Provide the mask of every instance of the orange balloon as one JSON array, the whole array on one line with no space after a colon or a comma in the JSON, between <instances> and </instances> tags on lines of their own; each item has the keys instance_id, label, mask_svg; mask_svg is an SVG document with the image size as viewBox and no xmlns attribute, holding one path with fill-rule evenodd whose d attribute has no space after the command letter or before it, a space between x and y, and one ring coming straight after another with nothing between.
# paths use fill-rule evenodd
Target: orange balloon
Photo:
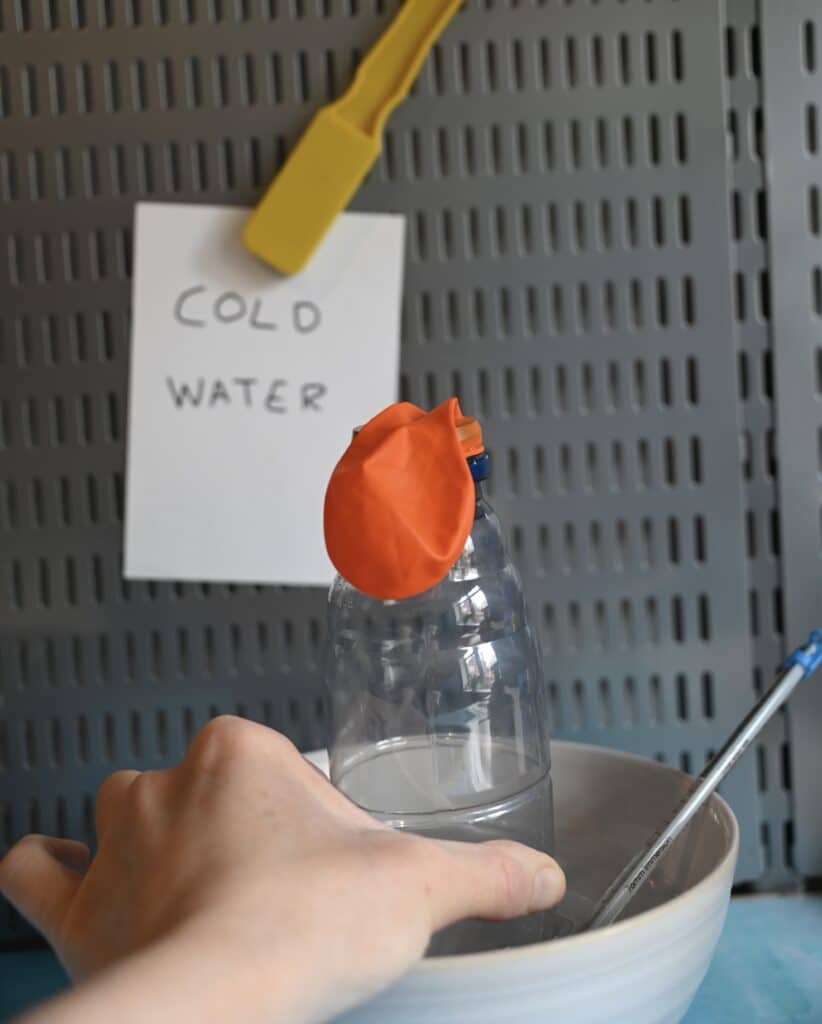
<instances>
[{"instance_id":1,"label":"orange balloon","mask_svg":"<svg viewBox=\"0 0 822 1024\"><path fill-rule=\"evenodd\" d=\"M470 532L474 516L475 488L466 459L483 451L481 428L475 419L462 416L457 398L451 398L427 414L410 402L390 405L359 430L333 471L325 496L324 523L327 552L337 571L359 591L379 600L404 599L423 592L442 580L461 554Z\"/></svg>"}]
</instances>

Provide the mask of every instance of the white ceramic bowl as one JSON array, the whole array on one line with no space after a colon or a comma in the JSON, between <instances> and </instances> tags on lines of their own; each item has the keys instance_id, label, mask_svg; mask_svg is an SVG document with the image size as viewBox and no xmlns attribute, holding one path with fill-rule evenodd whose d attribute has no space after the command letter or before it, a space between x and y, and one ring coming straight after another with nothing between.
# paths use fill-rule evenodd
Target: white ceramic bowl
<instances>
[{"instance_id":1,"label":"white ceramic bowl","mask_svg":"<svg viewBox=\"0 0 822 1024\"><path fill-rule=\"evenodd\" d=\"M517 1024L532 1022L658 1024L681 1021L702 980L720 935L728 905L738 849L738 828L732 812L723 800L715 795L672 847L655 874L635 898L623 921L604 929L514 949L424 960L383 994L339 1019L339 1024ZM666 817L691 780L686 775L652 761L601 748L558 742L552 744L558 858L567 872L569 886L568 917L580 917L581 908L596 900L627 860Z\"/></svg>"}]
</instances>

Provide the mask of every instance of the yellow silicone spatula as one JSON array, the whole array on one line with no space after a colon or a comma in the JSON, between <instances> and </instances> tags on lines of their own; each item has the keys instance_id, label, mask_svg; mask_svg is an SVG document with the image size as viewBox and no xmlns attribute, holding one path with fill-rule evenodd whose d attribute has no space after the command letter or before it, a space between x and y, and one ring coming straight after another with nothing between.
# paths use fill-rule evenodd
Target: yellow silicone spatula
<instances>
[{"instance_id":1,"label":"yellow silicone spatula","mask_svg":"<svg viewBox=\"0 0 822 1024\"><path fill-rule=\"evenodd\" d=\"M357 69L356 76L344 96L319 111L244 226L243 243L253 253L283 274L294 274L305 265L337 215L345 208L381 151L382 132L387 117L407 94L430 48L459 7L463 0L406 0L402 8Z\"/></svg>"}]
</instances>

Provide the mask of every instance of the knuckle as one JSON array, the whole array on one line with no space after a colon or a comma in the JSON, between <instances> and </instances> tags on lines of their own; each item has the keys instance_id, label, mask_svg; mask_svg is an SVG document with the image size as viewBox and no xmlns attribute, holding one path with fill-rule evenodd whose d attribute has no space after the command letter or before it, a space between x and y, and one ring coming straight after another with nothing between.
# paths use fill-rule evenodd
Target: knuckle
<instances>
[{"instance_id":1,"label":"knuckle","mask_svg":"<svg viewBox=\"0 0 822 1024\"><path fill-rule=\"evenodd\" d=\"M391 831L374 833L374 841L378 844L387 863L398 875L416 879L426 879L432 870L436 871L444 869L445 863L440 864L440 851L438 847L423 837L406 834L397 835Z\"/></svg>"},{"instance_id":2,"label":"knuckle","mask_svg":"<svg viewBox=\"0 0 822 1024\"><path fill-rule=\"evenodd\" d=\"M233 757L247 749L248 745L247 722L235 716L220 715L208 722L199 732L191 744L190 753L197 760L207 763Z\"/></svg>"},{"instance_id":3,"label":"knuckle","mask_svg":"<svg viewBox=\"0 0 822 1024\"><path fill-rule=\"evenodd\" d=\"M40 845L38 835L31 834L22 837L9 849L0 861L0 885L6 883L26 868L36 847Z\"/></svg>"},{"instance_id":4,"label":"knuckle","mask_svg":"<svg viewBox=\"0 0 822 1024\"><path fill-rule=\"evenodd\" d=\"M189 749L188 759L200 769L207 770L223 769L230 763L256 756L267 758L273 757L286 758L302 758L293 743L285 736L271 729L235 716L224 715L216 717L204 726L195 737Z\"/></svg>"},{"instance_id":5,"label":"knuckle","mask_svg":"<svg viewBox=\"0 0 822 1024\"><path fill-rule=\"evenodd\" d=\"M146 808L149 804L153 804L156 799L159 781L159 773L152 771L145 771L133 778L128 787L126 798L131 805L139 810Z\"/></svg>"},{"instance_id":6,"label":"knuckle","mask_svg":"<svg viewBox=\"0 0 822 1024\"><path fill-rule=\"evenodd\" d=\"M284 757L298 757L302 762L304 759L295 744L285 735L274 730L270 730L266 740L271 746L272 751Z\"/></svg>"},{"instance_id":7,"label":"knuckle","mask_svg":"<svg viewBox=\"0 0 822 1024\"><path fill-rule=\"evenodd\" d=\"M152 821L156 813L156 809L162 800L164 783L168 772L150 771L139 772L125 770L116 772L106 778L98 790L95 811L95 817L99 842L103 841L113 823L118 822L122 825L132 822L145 825Z\"/></svg>"},{"instance_id":8,"label":"knuckle","mask_svg":"<svg viewBox=\"0 0 822 1024\"><path fill-rule=\"evenodd\" d=\"M516 857L517 852L521 849L520 845L515 841L507 839L496 839L484 843L486 849L506 857Z\"/></svg>"},{"instance_id":9,"label":"knuckle","mask_svg":"<svg viewBox=\"0 0 822 1024\"><path fill-rule=\"evenodd\" d=\"M135 773L125 770L114 772L105 778L97 790L95 805L95 819L98 835L104 830L110 820L115 816L125 800Z\"/></svg>"},{"instance_id":10,"label":"knuckle","mask_svg":"<svg viewBox=\"0 0 822 1024\"><path fill-rule=\"evenodd\" d=\"M223 714L213 717L200 731L200 736L212 740L224 741L228 738L234 738L243 732L247 725L246 721L238 716L227 714Z\"/></svg>"},{"instance_id":11,"label":"knuckle","mask_svg":"<svg viewBox=\"0 0 822 1024\"><path fill-rule=\"evenodd\" d=\"M123 770L113 772L105 778L98 788L97 793L97 802L104 802L109 798L123 791L127 784L127 780L132 776L128 771Z\"/></svg>"},{"instance_id":12,"label":"knuckle","mask_svg":"<svg viewBox=\"0 0 822 1024\"><path fill-rule=\"evenodd\" d=\"M130 784L124 796L123 821L127 829L135 829L143 839L155 835L157 827L167 819L168 804L164 782L168 773L157 771L145 771L135 777Z\"/></svg>"},{"instance_id":13,"label":"knuckle","mask_svg":"<svg viewBox=\"0 0 822 1024\"><path fill-rule=\"evenodd\" d=\"M503 848L498 848L490 851L492 862L492 867L497 879L502 903L515 916L526 913L529 908L531 895L531 878L524 866L512 857L508 851Z\"/></svg>"}]
</instances>

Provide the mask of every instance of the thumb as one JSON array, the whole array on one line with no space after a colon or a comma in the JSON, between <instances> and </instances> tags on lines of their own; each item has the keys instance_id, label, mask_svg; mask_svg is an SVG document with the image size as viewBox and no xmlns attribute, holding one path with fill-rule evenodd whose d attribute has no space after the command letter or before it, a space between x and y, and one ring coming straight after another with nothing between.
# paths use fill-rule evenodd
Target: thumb
<instances>
[{"instance_id":1,"label":"thumb","mask_svg":"<svg viewBox=\"0 0 822 1024\"><path fill-rule=\"evenodd\" d=\"M26 918L51 941L57 936L70 905L82 881L80 871L87 860L88 851L81 843L33 834L20 839L0 861L0 891L16 908Z\"/></svg>"},{"instance_id":2,"label":"thumb","mask_svg":"<svg viewBox=\"0 0 822 1024\"><path fill-rule=\"evenodd\" d=\"M444 841L431 843L437 848L426 879L431 898L432 930L435 931L468 917L502 920L548 909L558 904L565 894L566 884L562 869L550 856L521 844L509 841L494 841L476 844Z\"/></svg>"}]
</instances>

